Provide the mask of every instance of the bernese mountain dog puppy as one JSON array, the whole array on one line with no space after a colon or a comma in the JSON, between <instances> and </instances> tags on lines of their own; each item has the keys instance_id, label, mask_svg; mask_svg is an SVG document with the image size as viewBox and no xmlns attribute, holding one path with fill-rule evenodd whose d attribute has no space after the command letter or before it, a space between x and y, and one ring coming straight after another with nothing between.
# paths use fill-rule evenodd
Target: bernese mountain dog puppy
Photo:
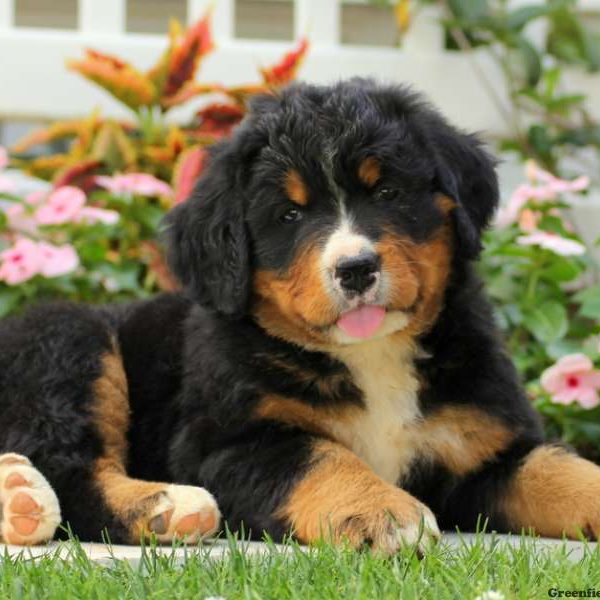
<instances>
[{"instance_id":1,"label":"bernese mountain dog puppy","mask_svg":"<svg viewBox=\"0 0 600 600\"><path fill-rule=\"evenodd\" d=\"M480 237L499 200L493 160L476 137L457 131L418 95L403 87L380 86L369 80L352 80L329 87L296 84L278 94L259 97L232 137L213 148L210 163L191 198L171 211L166 224L170 264L186 291L130 304L97 307L68 304L42 306L0 323L0 464L1 536L6 543L33 544L52 538L60 521L81 539L133 543L153 534L162 542L179 536L194 541L225 527L279 540L290 531L303 544L322 538L390 554L406 543L424 547L444 529L472 530L481 518L497 531L532 530L544 536L596 536L600 530L600 468L559 447L544 444L542 429L500 339L473 263L480 252Z\"/></svg>"}]
</instances>

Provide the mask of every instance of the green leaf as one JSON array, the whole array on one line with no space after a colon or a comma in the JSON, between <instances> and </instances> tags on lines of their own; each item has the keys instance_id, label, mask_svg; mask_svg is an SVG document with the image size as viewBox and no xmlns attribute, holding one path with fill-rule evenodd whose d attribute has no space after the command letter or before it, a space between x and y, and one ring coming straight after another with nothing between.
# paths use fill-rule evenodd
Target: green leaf
<instances>
[{"instance_id":1,"label":"green leaf","mask_svg":"<svg viewBox=\"0 0 600 600\"><path fill-rule=\"evenodd\" d=\"M0 318L8 315L14 311L17 307L21 299L21 295L18 289L14 288L5 288L0 290Z\"/></svg>"},{"instance_id":2,"label":"green leaf","mask_svg":"<svg viewBox=\"0 0 600 600\"><path fill-rule=\"evenodd\" d=\"M573 298L580 303L579 315L589 318L596 320L600 320L600 284L599 284L578 293Z\"/></svg>"},{"instance_id":3,"label":"green leaf","mask_svg":"<svg viewBox=\"0 0 600 600\"><path fill-rule=\"evenodd\" d=\"M563 305L558 302L553 300L542 302L539 306L527 308L523 314L524 318L523 322L525 326L540 342L547 344L554 342L564 337L568 329L568 321L567 312Z\"/></svg>"},{"instance_id":4,"label":"green leaf","mask_svg":"<svg viewBox=\"0 0 600 600\"><path fill-rule=\"evenodd\" d=\"M529 5L527 6L523 6L510 12L507 16L507 27L512 30L520 30L529 22L542 16L546 16L553 10L553 6L543 5Z\"/></svg>"},{"instance_id":5,"label":"green leaf","mask_svg":"<svg viewBox=\"0 0 600 600\"><path fill-rule=\"evenodd\" d=\"M516 43L523 61L525 68L527 83L532 87L536 86L540 79L542 73L541 60L538 52L534 46L522 35L518 35L516 38Z\"/></svg>"},{"instance_id":6,"label":"green leaf","mask_svg":"<svg viewBox=\"0 0 600 600\"><path fill-rule=\"evenodd\" d=\"M572 260L557 256L556 260L553 260L551 265L541 270L540 275L541 278L555 282L564 282L571 281L581 274L583 269L579 264Z\"/></svg>"},{"instance_id":7,"label":"green leaf","mask_svg":"<svg viewBox=\"0 0 600 600\"><path fill-rule=\"evenodd\" d=\"M449 5L453 14L460 19L467 20L478 20L484 18L488 13L488 5L487 0L449 0Z\"/></svg>"},{"instance_id":8,"label":"green leaf","mask_svg":"<svg viewBox=\"0 0 600 600\"><path fill-rule=\"evenodd\" d=\"M531 144L534 148L536 152L542 156L545 156L549 154L552 148L552 144L550 136L546 127L538 124L530 127L528 133L528 137Z\"/></svg>"},{"instance_id":9,"label":"green leaf","mask_svg":"<svg viewBox=\"0 0 600 600\"><path fill-rule=\"evenodd\" d=\"M587 59L588 67L591 71L597 71L600 67L600 38L591 32L580 23L580 36L582 47L582 51L585 58Z\"/></svg>"},{"instance_id":10,"label":"green leaf","mask_svg":"<svg viewBox=\"0 0 600 600\"><path fill-rule=\"evenodd\" d=\"M120 265L106 263L98 266L96 270L104 276L104 286L111 292L134 291L139 291L141 285L139 281L140 271L140 265L133 263L127 263Z\"/></svg>"}]
</instances>

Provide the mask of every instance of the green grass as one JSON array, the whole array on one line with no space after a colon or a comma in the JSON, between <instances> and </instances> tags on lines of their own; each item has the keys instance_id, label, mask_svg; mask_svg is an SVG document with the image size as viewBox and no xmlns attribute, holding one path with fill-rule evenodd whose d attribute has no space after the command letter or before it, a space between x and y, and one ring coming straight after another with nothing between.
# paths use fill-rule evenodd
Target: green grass
<instances>
[{"instance_id":1,"label":"green grass","mask_svg":"<svg viewBox=\"0 0 600 600\"><path fill-rule=\"evenodd\" d=\"M224 559L209 558L203 548L180 563L172 556L160 556L150 547L139 564L116 560L109 565L91 562L74 542L70 560L53 556L37 559L3 557L0 563L0 598L108 599L121 598L157 599L222 597L226 599L324 599L334 598L355 599L437 599L451 598L472 600L488 590L501 591L505 598L548 598L548 589L579 590L600 585L600 549L586 548L584 559L576 562L569 560L565 546L534 552L532 540L523 538L515 549L503 540L488 546L479 537L474 544L456 548L439 545L420 561L410 550L388 559L361 552L333 548L325 545L305 551L290 543L285 552L273 547L263 555L251 555L231 541L231 553Z\"/></svg>"}]
</instances>

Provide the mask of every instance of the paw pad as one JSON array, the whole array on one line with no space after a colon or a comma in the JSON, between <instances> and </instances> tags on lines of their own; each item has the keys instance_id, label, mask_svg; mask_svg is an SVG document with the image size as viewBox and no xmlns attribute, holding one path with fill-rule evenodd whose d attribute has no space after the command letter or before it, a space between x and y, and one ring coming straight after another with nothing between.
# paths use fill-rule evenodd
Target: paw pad
<instances>
[{"instance_id":1,"label":"paw pad","mask_svg":"<svg viewBox=\"0 0 600 600\"><path fill-rule=\"evenodd\" d=\"M0 502L1 508L0 539L8 544L30 545L37 544L51 539L61 519L58 501L52 488L42 474L33 467L27 458L16 454L5 454L0 456Z\"/></svg>"}]
</instances>

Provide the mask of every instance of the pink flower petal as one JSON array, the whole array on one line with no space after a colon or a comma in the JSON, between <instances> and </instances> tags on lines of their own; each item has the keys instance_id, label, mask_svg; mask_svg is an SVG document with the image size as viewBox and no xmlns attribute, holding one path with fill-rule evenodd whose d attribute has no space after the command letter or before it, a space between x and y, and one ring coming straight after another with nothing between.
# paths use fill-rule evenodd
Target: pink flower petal
<instances>
[{"instance_id":1,"label":"pink flower petal","mask_svg":"<svg viewBox=\"0 0 600 600\"><path fill-rule=\"evenodd\" d=\"M115 194L133 194L145 196L172 196L173 192L170 186L152 175L145 173L129 173L131 174L117 175L112 177L102 176L95 177L95 183Z\"/></svg>"},{"instance_id":2,"label":"pink flower petal","mask_svg":"<svg viewBox=\"0 0 600 600\"><path fill-rule=\"evenodd\" d=\"M579 390L578 399L579 404L584 408L589 409L594 408L600 404L600 398L597 391L591 388L583 388Z\"/></svg>"},{"instance_id":3,"label":"pink flower petal","mask_svg":"<svg viewBox=\"0 0 600 600\"><path fill-rule=\"evenodd\" d=\"M568 405L576 401L578 397L578 389L564 389L556 393L551 396L551 402L558 404Z\"/></svg>"},{"instance_id":4,"label":"pink flower petal","mask_svg":"<svg viewBox=\"0 0 600 600\"><path fill-rule=\"evenodd\" d=\"M0 279L9 285L17 285L31 278L40 272L41 257L39 249L36 243L26 238L19 238L12 247L4 251L0 255Z\"/></svg>"},{"instance_id":5,"label":"pink flower petal","mask_svg":"<svg viewBox=\"0 0 600 600\"><path fill-rule=\"evenodd\" d=\"M516 241L520 244L525 246L532 245L536 245L549 250L557 254L564 256L573 256L585 254L586 250L585 246L577 241L562 237L560 235L544 231L535 231L528 235L518 237Z\"/></svg>"},{"instance_id":6,"label":"pink flower petal","mask_svg":"<svg viewBox=\"0 0 600 600\"><path fill-rule=\"evenodd\" d=\"M575 373L587 372L593 370L593 364L590 358L586 355L582 353L573 353L575 354L566 355L562 357L557 361L556 365L560 368L563 373L567 375Z\"/></svg>"},{"instance_id":7,"label":"pink flower petal","mask_svg":"<svg viewBox=\"0 0 600 600\"><path fill-rule=\"evenodd\" d=\"M69 243L61 246L56 246L44 242L40 242L39 247L41 254L41 265L40 270L42 275L48 278L60 276L71 272L77 268L79 264L79 258L75 250Z\"/></svg>"},{"instance_id":8,"label":"pink flower petal","mask_svg":"<svg viewBox=\"0 0 600 600\"><path fill-rule=\"evenodd\" d=\"M98 223L98 222L110 225L114 224L119 221L120 216L118 212L94 207L83 207L79 213L78 217L78 221L91 224Z\"/></svg>"},{"instance_id":9,"label":"pink flower petal","mask_svg":"<svg viewBox=\"0 0 600 600\"><path fill-rule=\"evenodd\" d=\"M37 210L35 214L38 223L45 225L56 225L75 221L79 213L86 201L86 196L80 189L72 186L64 186L52 191L45 204L40 206Z\"/></svg>"},{"instance_id":10,"label":"pink flower petal","mask_svg":"<svg viewBox=\"0 0 600 600\"><path fill-rule=\"evenodd\" d=\"M600 389L600 371L594 370L589 373L585 373L580 376L582 381L582 385L592 388L596 389Z\"/></svg>"}]
</instances>

